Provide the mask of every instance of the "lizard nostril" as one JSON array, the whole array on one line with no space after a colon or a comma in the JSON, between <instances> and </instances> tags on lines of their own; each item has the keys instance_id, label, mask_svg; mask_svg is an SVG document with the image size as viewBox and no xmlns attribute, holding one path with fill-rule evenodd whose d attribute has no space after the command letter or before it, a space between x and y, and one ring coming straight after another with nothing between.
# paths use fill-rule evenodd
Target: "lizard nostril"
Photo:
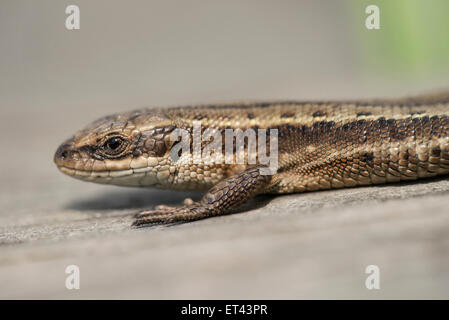
<instances>
[{"instance_id":1,"label":"lizard nostril","mask_svg":"<svg viewBox=\"0 0 449 320\"><path fill-rule=\"evenodd\" d=\"M63 144L57 150L55 154L56 157L61 158L67 158L69 156L69 152L68 147L67 145Z\"/></svg>"},{"instance_id":2,"label":"lizard nostril","mask_svg":"<svg viewBox=\"0 0 449 320\"><path fill-rule=\"evenodd\" d=\"M69 151L65 150L63 152L62 150L61 157L62 161L63 160L67 158L68 156L68 152Z\"/></svg>"},{"instance_id":3,"label":"lizard nostril","mask_svg":"<svg viewBox=\"0 0 449 320\"><path fill-rule=\"evenodd\" d=\"M55 154L54 159L56 162L68 160L72 157L72 152L70 149L71 146L68 144L63 144L61 145L60 145Z\"/></svg>"}]
</instances>

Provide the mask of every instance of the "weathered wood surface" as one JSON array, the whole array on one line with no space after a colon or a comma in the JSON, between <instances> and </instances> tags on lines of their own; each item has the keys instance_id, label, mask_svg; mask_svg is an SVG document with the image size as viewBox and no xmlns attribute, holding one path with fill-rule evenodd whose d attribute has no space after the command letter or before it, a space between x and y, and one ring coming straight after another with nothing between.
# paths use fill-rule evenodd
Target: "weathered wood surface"
<instances>
[{"instance_id":1,"label":"weathered wood surface","mask_svg":"<svg viewBox=\"0 0 449 320\"><path fill-rule=\"evenodd\" d=\"M61 137L51 133L64 131L62 124L50 126L51 119L35 121L30 117L27 124L31 132L43 128L40 136L17 134L13 139L4 141L17 157L14 162L1 157L2 179L0 186L0 298L390 298L449 298L449 179L436 179L421 182L262 198L250 211L172 227L157 227L135 230L130 229L131 215L141 208L150 207L160 203L179 203L186 196L200 195L152 190L130 189L90 184L72 179L59 173L51 162L51 156ZM372 264L379 265L381 273L381 290L370 291L365 288L365 267ZM68 291L65 287L65 267L71 264L79 265L81 273L81 289ZM4 122L4 129L12 129L19 120Z\"/></svg>"},{"instance_id":2,"label":"weathered wood surface","mask_svg":"<svg viewBox=\"0 0 449 320\"><path fill-rule=\"evenodd\" d=\"M347 16L353 2L345 5L336 1L292 1L281 4L276 1L259 1L255 4L235 1L197 2L195 11L191 2L149 1L131 5L127 2L108 2L105 15L105 2L78 0L81 10L81 30L69 31L64 27L66 2L60 1L3 1L0 10L0 71L0 298L428 298L449 298L449 179L430 180L426 182L302 194L263 199L262 206L247 212L182 225L130 230L131 215L140 209L163 203L179 203L187 194L148 190L135 190L90 184L62 176L52 163L52 156L59 143L87 122L110 113L148 105L178 105L194 103L225 102L246 99L345 99L419 93L433 88L447 88L447 71L431 65L427 73L406 72L379 58L373 70L361 64L359 32L369 42L383 35L364 30L364 11L360 9L360 21ZM65 267L71 264L79 265L81 273L81 290L65 289ZM365 267L372 264L378 265L381 271L380 290L370 291L365 288Z\"/></svg>"}]
</instances>

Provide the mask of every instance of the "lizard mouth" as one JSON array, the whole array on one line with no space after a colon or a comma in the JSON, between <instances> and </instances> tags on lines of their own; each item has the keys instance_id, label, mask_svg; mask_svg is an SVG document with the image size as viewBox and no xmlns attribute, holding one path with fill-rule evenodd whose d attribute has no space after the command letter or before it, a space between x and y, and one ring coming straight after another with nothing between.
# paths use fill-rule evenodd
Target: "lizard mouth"
<instances>
[{"instance_id":1,"label":"lizard mouth","mask_svg":"<svg viewBox=\"0 0 449 320\"><path fill-rule=\"evenodd\" d=\"M63 165L57 165L58 169L63 173L77 179L98 183L127 186L135 186L139 187L156 185L158 181L151 173L151 168L142 168L136 172L137 170L133 169L119 170L107 170L103 171L83 170L76 169Z\"/></svg>"},{"instance_id":2,"label":"lizard mouth","mask_svg":"<svg viewBox=\"0 0 449 320\"><path fill-rule=\"evenodd\" d=\"M89 170L77 169L73 168L63 165L57 165L58 169L62 172L68 175L73 176L100 178L105 177L112 177L110 178L117 177L128 176L134 174L134 172L132 169L122 170L109 170L99 171Z\"/></svg>"}]
</instances>

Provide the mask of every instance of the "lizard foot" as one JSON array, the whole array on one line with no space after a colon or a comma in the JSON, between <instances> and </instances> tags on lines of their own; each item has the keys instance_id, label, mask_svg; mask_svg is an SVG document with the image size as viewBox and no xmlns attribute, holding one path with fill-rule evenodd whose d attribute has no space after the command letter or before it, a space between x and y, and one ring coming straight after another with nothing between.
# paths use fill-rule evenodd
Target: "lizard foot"
<instances>
[{"instance_id":1,"label":"lizard foot","mask_svg":"<svg viewBox=\"0 0 449 320\"><path fill-rule=\"evenodd\" d=\"M167 206L163 205L162 206L158 206L153 210L146 210L139 213L135 216L135 220L131 226L140 226L150 224L168 224L181 221L184 222L195 220L202 218L209 211L206 207L199 203L194 202L189 204L178 207Z\"/></svg>"},{"instance_id":2,"label":"lizard foot","mask_svg":"<svg viewBox=\"0 0 449 320\"><path fill-rule=\"evenodd\" d=\"M178 222L186 222L223 214L226 214L230 210L239 206L261 192L271 179L271 176L265 175L261 175L258 167L253 167L220 182L211 188L198 203L190 199L186 199L183 206L175 207L162 205L157 207L153 210L144 211L138 214L132 226L140 226L150 224L168 224Z\"/></svg>"}]
</instances>

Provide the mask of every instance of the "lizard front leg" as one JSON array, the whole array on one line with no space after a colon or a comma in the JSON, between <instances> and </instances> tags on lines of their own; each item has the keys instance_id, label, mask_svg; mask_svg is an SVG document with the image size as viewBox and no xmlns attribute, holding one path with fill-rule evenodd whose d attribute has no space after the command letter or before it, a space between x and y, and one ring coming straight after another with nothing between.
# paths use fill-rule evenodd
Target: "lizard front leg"
<instances>
[{"instance_id":1,"label":"lizard front leg","mask_svg":"<svg viewBox=\"0 0 449 320\"><path fill-rule=\"evenodd\" d=\"M148 224L167 224L175 222L185 222L228 213L226 212L243 204L258 194L262 193L271 180L272 176L268 175L262 175L260 172L260 167L252 167L243 172L220 182L209 190L200 201L188 204L178 207L171 207L159 206L154 210L150 210L144 211L136 215L136 219L132 225L137 226Z\"/></svg>"}]
</instances>

